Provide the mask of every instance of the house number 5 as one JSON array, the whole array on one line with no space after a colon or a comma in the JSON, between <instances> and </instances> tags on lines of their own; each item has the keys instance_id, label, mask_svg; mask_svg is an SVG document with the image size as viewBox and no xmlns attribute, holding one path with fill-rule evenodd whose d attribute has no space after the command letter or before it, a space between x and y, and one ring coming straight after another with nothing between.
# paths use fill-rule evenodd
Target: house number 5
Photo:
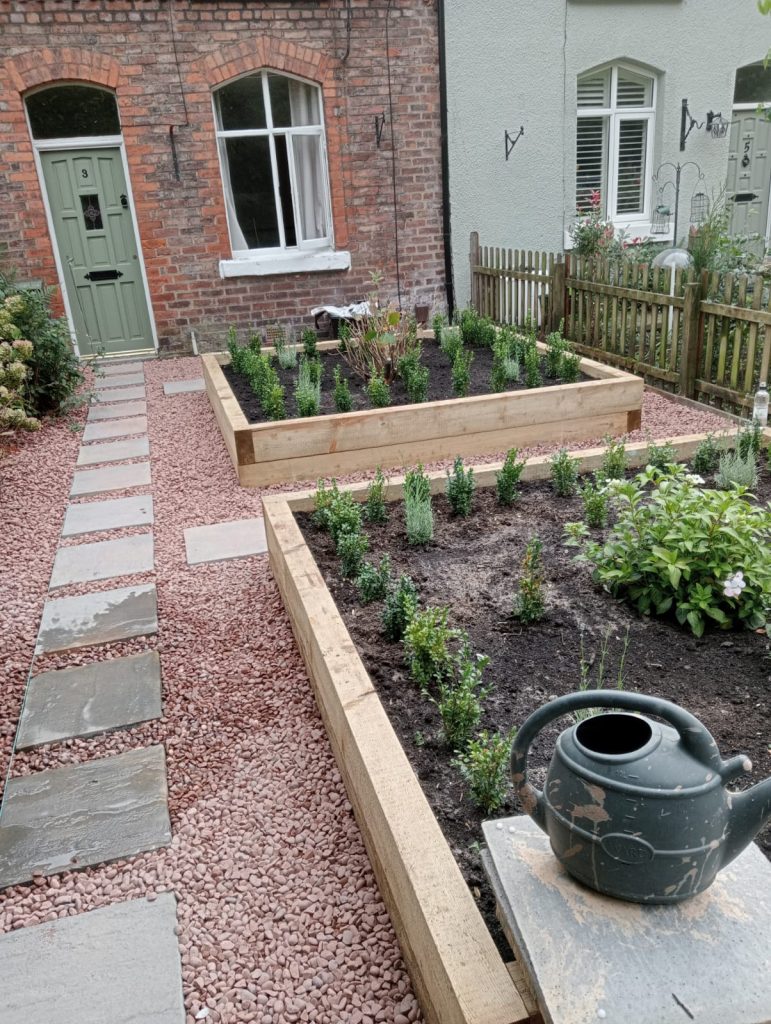
<instances>
[{"instance_id":1,"label":"house number 5","mask_svg":"<svg viewBox=\"0 0 771 1024\"><path fill-rule=\"evenodd\" d=\"M749 166L750 162L750 156L751 140L745 140L744 150L744 154L741 161L741 166L745 168Z\"/></svg>"}]
</instances>

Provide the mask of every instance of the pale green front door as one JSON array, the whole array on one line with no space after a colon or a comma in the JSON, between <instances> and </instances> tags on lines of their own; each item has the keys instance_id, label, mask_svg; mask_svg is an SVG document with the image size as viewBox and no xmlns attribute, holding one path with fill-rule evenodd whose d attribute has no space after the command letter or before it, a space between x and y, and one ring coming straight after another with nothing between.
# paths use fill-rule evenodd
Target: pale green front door
<instances>
[{"instance_id":1,"label":"pale green front door","mask_svg":"<svg viewBox=\"0 0 771 1024\"><path fill-rule=\"evenodd\" d=\"M154 349L148 304L140 267L138 244L129 207L128 191L118 147L59 151L43 151L41 155L45 183L66 290L81 355L112 354Z\"/></svg>"},{"instance_id":2,"label":"pale green front door","mask_svg":"<svg viewBox=\"0 0 771 1024\"><path fill-rule=\"evenodd\" d=\"M731 127L726 198L732 202L730 228L731 235L746 235L759 234L765 237L767 229L769 204L769 193L771 189L771 122L755 111L734 111Z\"/></svg>"}]
</instances>

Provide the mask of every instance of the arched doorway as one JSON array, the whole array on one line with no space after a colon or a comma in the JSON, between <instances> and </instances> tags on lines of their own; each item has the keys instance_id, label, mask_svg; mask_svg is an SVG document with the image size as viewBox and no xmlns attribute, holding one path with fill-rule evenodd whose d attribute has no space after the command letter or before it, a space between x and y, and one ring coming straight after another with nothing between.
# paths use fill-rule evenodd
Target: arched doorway
<instances>
[{"instance_id":1,"label":"arched doorway","mask_svg":"<svg viewBox=\"0 0 771 1024\"><path fill-rule=\"evenodd\" d=\"M66 309L77 350L83 357L153 351L156 345L146 280L132 203L116 99L112 91L89 85L61 82L26 95L25 102Z\"/></svg>"}]
</instances>

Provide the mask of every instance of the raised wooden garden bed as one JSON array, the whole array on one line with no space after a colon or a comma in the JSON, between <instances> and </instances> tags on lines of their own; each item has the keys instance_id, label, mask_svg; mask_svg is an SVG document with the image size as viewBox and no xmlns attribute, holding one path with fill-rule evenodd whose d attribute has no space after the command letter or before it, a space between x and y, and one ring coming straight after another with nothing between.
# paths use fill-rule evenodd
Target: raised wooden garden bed
<instances>
[{"instance_id":1,"label":"raised wooden garden bed","mask_svg":"<svg viewBox=\"0 0 771 1024\"><path fill-rule=\"evenodd\" d=\"M592 380L538 388L305 418L253 424L248 422L221 368L230 362L227 353L202 355L207 392L241 486L251 487L341 475L378 466L395 467L467 455L482 455L540 443L569 443L610 434L619 435L640 427L643 381L632 374L583 358L580 370ZM318 344L321 351L337 347L337 341Z\"/></svg>"},{"instance_id":2,"label":"raised wooden garden bed","mask_svg":"<svg viewBox=\"0 0 771 1024\"><path fill-rule=\"evenodd\" d=\"M532 1004L521 975L504 962L489 932L294 515L313 508L313 490L286 495L268 496L263 503L271 564L341 772L426 1019L434 1024L509 1024L531 1020ZM549 476L548 457L529 459L522 480L542 480ZM679 459L690 458L704 434L672 439ZM475 479L479 488L492 487L501 464L478 467ZM598 468L603 448L578 452L582 471ZM645 462L646 444L627 446L632 466ZM430 473L433 492L443 492L447 481L444 473ZM388 498L395 501L402 496L402 477L390 481ZM347 487L360 501L365 497L367 483Z\"/></svg>"}]
</instances>

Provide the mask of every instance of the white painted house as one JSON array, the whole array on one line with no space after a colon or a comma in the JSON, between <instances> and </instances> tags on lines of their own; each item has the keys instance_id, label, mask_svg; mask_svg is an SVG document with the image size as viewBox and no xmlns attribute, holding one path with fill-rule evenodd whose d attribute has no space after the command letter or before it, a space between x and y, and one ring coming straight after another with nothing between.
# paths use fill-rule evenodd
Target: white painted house
<instances>
[{"instance_id":1,"label":"white painted house","mask_svg":"<svg viewBox=\"0 0 771 1024\"><path fill-rule=\"evenodd\" d=\"M771 44L771 18L760 15L753 0L488 0L483 4L461 0L444 0L450 214L456 303L464 306L469 296L468 240L471 230L479 231L481 244L555 252L570 247L569 227L594 190L600 193L604 214L632 237L673 238L675 166L681 164L678 236L682 239L694 214L724 186L733 199L732 232L769 234L769 191L771 187L771 123L756 114L758 103L771 104L771 71L761 63Z\"/></svg>"}]
</instances>

